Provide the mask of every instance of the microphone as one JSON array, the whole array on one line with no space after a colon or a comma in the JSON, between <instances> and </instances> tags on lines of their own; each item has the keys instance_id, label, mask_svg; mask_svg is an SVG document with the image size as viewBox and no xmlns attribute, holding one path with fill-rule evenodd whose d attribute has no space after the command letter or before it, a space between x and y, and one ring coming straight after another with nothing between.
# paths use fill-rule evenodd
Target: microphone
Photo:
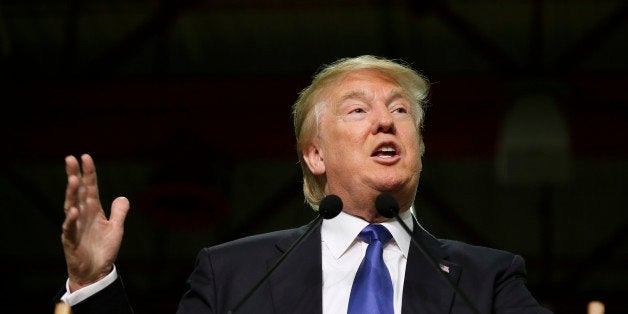
<instances>
[{"instance_id":1,"label":"microphone","mask_svg":"<svg viewBox=\"0 0 628 314\"><path fill-rule=\"evenodd\" d=\"M325 219L331 219L335 217L339 214L343 207L342 200L338 196L333 194L329 194L322 200L319 206L319 217L323 217Z\"/></svg>"},{"instance_id":2,"label":"microphone","mask_svg":"<svg viewBox=\"0 0 628 314\"><path fill-rule=\"evenodd\" d=\"M319 206L318 214L313 223L311 223L306 232L297 239L282 255L258 282L249 291L235 307L227 312L228 314L232 314L236 312L261 285L274 271L283 261L302 241L305 238L311 234L314 229L321 224L323 219L330 219L335 217L339 214L343 207L342 200L337 195L331 194L325 197L321 202Z\"/></svg>"},{"instance_id":3,"label":"microphone","mask_svg":"<svg viewBox=\"0 0 628 314\"><path fill-rule=\"evenodd\" d=\"M443 278L447 281L450 286L463 300L472 311L474 314L481 314L468 298L457 286L450 277L445 274L440 268L435 258L429 254L421 242L417 240L411 230L399 216L399 205L395 198L390 193L382 193L375 199L375 206L379 214L385 217L390 218L395 217L396 219L410 236L413 243L428 260L437 272L441 274Z\"/></svg>"},{"instance_id":4,"label":"microphone","mask_svg":"<svg viewBox=\"0 0 628 314\"><path fill-rule=\"evenodd\" d=\"M54 311L54 314L72 314L72 310L70 306L66 303L61 301L61 302L56 303Z\"/></svg>"}]
</instances>

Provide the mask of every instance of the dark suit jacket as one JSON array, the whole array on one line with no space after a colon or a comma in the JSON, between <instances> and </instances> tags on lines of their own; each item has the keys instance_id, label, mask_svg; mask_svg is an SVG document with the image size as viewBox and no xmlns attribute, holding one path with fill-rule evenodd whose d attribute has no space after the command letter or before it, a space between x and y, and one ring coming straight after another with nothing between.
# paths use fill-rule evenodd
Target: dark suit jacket
<instances>
[{"instance_id":1,"label":"dark suit jacket","mask_svg":"<svg viewBox=\"0 0 628 314\"><path fill-rule=\"evenodd\" d=\"M196 265L188 280L189 290L181 299L177 313L226 313L234 307L293 243L306 231L308 226L285 230L244 238L201 250L197 257ZM436 239L415 223L414 235L439 264L448 267L450 277L481 313L551 313L539 305L527 288L524 261L520 256L503 251L470 245L456 241ZM298 246L239 309L237 313L322 313L322 279L320 226ZM402 306L402 313L473 313L466 304L440 275L415 245L411 245L406 270ZM72 308L75 313L127 313L131 312L120 281Z\"/></svg>"}]
</instances>

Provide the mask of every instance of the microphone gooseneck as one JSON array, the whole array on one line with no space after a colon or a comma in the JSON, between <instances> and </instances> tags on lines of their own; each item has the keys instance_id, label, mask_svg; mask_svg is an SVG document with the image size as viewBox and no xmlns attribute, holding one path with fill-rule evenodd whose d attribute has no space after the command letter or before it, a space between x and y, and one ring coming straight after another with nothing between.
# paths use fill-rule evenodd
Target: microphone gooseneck
<instances>
[{"instance_id":1,"label":"microphone gooseneck","mask_svg":"<svg viewBox=\"0 0 628 314\"><path fill-rule=\"evenodd\" d=\"M304 239L309 236L315 228L321 224L323 219L330 219L335 217L339 214L343 207L342 199L336 195L330 194L323 199L319 205L319 213L315 220L311 223L306 232L299 237L282 255L257 283L249 291L235 307L227 312L228 314L232 314L236 312L274 271L285 259L302 241Z\"/></svg>"},{"instance_id":2,"label":"microphone gooseneck","mask_svg":"<svg viewBox=\"0 0 628 314\"><path fill-rule=\"evenodd\" d=\"M448 275L441 270L435 258L429 254L421 242L417 240L411 230L399 216L399 205L394 196L388 193L382 193L375 199L375 207L379 214L385 217L390 218L395 217L396 219L410 236L413 244L415 245L428 260L437 272L441 274L443 278L447 281L450 286L463 300L472 311L474 313L481 314L468 298L457 286Z\"/></svg>"}]
</instances>

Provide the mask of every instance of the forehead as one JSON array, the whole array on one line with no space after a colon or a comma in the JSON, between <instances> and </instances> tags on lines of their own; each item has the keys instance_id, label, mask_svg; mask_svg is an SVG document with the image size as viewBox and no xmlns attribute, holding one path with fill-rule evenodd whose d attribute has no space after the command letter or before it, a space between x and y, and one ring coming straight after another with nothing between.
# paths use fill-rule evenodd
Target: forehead
<instances>
[{"instance_id":1,"label":"forehead","mask_svg":"<svg viewBox=\"0 0 628 314\"><path fill-rule=\"evenodd\" d=\"M343 76L334 84L329 94L333 100L340 100L340 99L352 96L362 96L366 94L379 93L400 93L404 91L394 78L387 74L380 71L369 69L365 69L348 73Z\"/></svg>"},{"instance_id":2,"label":"forehead","mask_svg":"<svg viewBox=\"0 0 628 314\"><path fill-rule=\"evenodd\" d=\"M410 100L408 92L402 88L392 76L379 70L371 69L362 69L343 74L334 80L329 82L326 87L320 90L315 102L314 110L317 121L325 110L333 110L338 107L343 100L359 98L366 99L377 96L381 96L388 99L404 98Z\"/></svg>"}]
</instances>

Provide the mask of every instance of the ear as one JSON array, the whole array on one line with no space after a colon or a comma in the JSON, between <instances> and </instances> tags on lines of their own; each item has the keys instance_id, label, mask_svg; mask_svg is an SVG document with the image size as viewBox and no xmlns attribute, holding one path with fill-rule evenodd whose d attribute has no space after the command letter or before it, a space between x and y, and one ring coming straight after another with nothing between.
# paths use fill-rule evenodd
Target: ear
<instances>
[{"instance_id":1,"label":"ear","mask_svg":"<svg viewBox=\"0 0 628 314\"><path fill-rule=\"evenodd\" d=\"M303 153L303 157L311 172L315 175L323 175L325 172L325 167L323 153L316 143L311 143L304 148L302 152Z\"/></svg>"}]
</instances>

